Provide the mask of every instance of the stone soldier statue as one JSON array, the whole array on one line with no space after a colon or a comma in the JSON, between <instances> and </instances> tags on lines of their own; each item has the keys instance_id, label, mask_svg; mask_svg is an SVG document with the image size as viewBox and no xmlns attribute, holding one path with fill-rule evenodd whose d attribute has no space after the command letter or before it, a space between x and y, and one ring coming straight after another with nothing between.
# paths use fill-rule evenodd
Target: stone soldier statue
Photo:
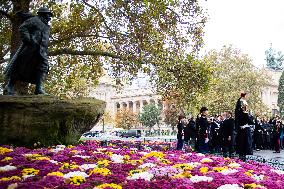
<instances>
[{"instance_id":1,"label":"stone soldier statue","mask_svg":"<svg viewBox=\"0 0 284 189\"><path fill-rule=\"evenodd\" d=\"M47 53L49 38L50 27L49 27L48 23L53 15L48 8L44 7L40 7L37 13L37 16L33 16L23 22L19 29L20 34L22 41L22 43L12 59L6 70L6 77L8 81L6 88L8 95L14 95L15 93L14 84L15 86L16 81L21 81L31 83L36 85L35 89L34 94L46 94L43 87L43 83L49 70L48 58Z\"/></svg>"}]
</instances>

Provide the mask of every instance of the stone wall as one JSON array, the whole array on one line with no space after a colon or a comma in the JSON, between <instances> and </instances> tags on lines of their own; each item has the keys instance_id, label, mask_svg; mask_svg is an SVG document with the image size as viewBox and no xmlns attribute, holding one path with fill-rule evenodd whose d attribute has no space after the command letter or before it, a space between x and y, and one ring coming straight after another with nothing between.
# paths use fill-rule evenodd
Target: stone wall
<instances>
[{"instance_id":1,"label":"stone wall","mask_svg":"<svg viewBox=\"0 0 284 189\"><path fill-rule=\"evenodd\" d=\"M60 144L74 144L80 139L81 134L89 130L98 122L100 117L103 115L105 107L105 102L103 101L92 98L86 98L70 100L71 99L61 99L57 97L49 96L0 96L0 144L6 144L18 146L32 146L34 143L39 142L44 146Z\"/></svg>"}]
</instances>

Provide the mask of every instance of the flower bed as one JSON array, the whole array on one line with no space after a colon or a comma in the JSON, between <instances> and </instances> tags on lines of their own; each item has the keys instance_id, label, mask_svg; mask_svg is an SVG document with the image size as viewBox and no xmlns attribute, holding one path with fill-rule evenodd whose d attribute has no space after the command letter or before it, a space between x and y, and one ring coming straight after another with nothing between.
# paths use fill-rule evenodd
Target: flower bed
<instances>
[{"instance_id":1,"label":"flower bed","mask_svg":"<svg viewBox=\"0 0 284 189\"><path fill-rule=\"evenodd\" d=\"M158 151L153 151L152 148L157 149L159 145L156 143L146 143L147 147L139 150L135 147L135 143L114 141L107 144L109 146L101 146L101 142L90 141L76 146L59 146L52 148L43 148L31 150L26 148L13 148L9 146L0 146L0 188L27 188L31 189L48 188L68 188L125 189L141 188L166 189L178 188L179 189L202 188L216 188L223 189L246 188L266 188L270 189L283 188L284 184L284 171L277 170L267 165L253 161L245 163L236 159L232 159L205 155L193 152L189 153L185 153L181 151L167 150L163 148Z\"/></svg>"}]
</instances>

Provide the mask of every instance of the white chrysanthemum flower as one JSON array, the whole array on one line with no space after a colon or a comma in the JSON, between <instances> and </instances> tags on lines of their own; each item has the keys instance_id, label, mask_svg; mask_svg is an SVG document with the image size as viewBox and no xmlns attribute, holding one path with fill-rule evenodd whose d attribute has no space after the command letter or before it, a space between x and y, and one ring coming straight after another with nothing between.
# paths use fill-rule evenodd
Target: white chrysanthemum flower
<instances>
[{"instance_id":1,"label":"white chrysanthemum flower","mask_svg":"<svg viewBox=\"0 0 284 189\"><path fill-rule=\"evenodd\" d=\"M26 179L27 179L27 178L35 176L34 174L29 174L31 175L25 175L21 178Z\"/></svg>"},{"instance_id":2,"label":"white chrysanthemum flower","mask_svg":"<svg viewBox=\"0 0 284 189\"><path fill-rule=\"evenodd\" d=\"M243 189L243 187L241 187L237 184L227 184L223 185L217 188L218 189Z\"/></svg>"},{"instance_id":3,"label":"white chrysanthemum flower","mask_svg":"<svg viewBox=\"0 0 284 189\"><path fill-rule=\"evenodd\" d=\"M64 145L57 145L56 148L63 148L63 149L67 147Z\"/></svg>"},{"instance_id":4,"label":"white chrysanthemum flower","mask_svg":"<svg viewBox=\"0 0 284 189\"><path fill-rule=\"evenodd\" d=\"M123 163L124 161L124 156L116 154L112 154L111 159L114 163Z\"/></svg>"},{"instance_id":5,"label":"white chrysanthemum flower","mask_svg":"<svg viewBox=\"0 0 284 189\"><path fill-rule=\"evenodd\" d=\"M145 152L141 151L143 152L138 152L139 154L144 155L148 154L148 152Z\"/></svg>"},{"instance_id":6,"label":"white chrysanthemum flower","mask_svg":"<svg viewBox=\"0 0 284 189\"><path fill-rule=\"evenodd\" d=\"M252 177L253 178L257 181L262 181L264 179L264 175L259 175L253 174Z\"/></svg>"},{"instance_id":7,"label":"white chrysanthemum flower","mask_svg":"<svg viewBox=\"0 0 284 189\"><path fill-rule=\"evenodd\" d=\"M238 170L234 169L225 169L219 172L222 173L224 175L232 174L238 172Z\"/></svg>"},{"instance_id":8,"label":"white chrysanthemum flower","mask_svg":"<svg viewBox=\"0 0 284 189\"><path fill-rule=\"evenodd\" d=\"M84 170L87 170L92 169L97 167L97 165L95 164L82 164L84 165L80 165L79 167Z\"/></svg>"},{"instance_id":9,"label":"white chrysanthemum flower","mask_svg":"<svg viewBox=\"0 0 284 189\"><path fill-rule=\"evenodd\" d=\"M210 182L214 179L212 177L202 176L194 175L196 176L193 176L189 179L194 183L201 182L202 181L206 182Z\"/></svg>"},{"instance_id":10,"label":"white chrysanthemum flower","mask_svg":"<svg viewBox=\"0 0 284 189\"><path fill-rule=\"evenodd\" d=\"M209 158L203 158L200 162L204 163L209 162L213 162L213 160Z\"/></svg>"},{"instance_id":11,"label":"white chrysanthemum flower","mask_svg":"<svg viewBox=\"0 0 284 189\"><path fill-rule=\"evenodd\" d=\"M235 162L234 163L230 163L228 166L232 168L237 168L241 166L241 165Z\"/></svg>"},{"instance_id":12,"label":"white chrysanthemum flower","mask_svg":"<svg viewBox=\"0 0 284 189\"><path fill-rule=\"evenodd\" d=\"M188 165L194 168L202 164L198 162L190 162L186 164L188 164Z\"/></svg>"},{"instance_id":13,"label":"white chrysanthemum flower","mask_svg":"<svg viewBox=\"0 0 284 189\"><path fill-rule=\"evenodd\" d=\"M4 166L0 167L0 172L10 171L18 169L17 168L17 167L9 165Z\"/></svg>"},{"instance_id":14,"label":"white chrysanthemum flower","mask_svg":"<svg viewBox=\"0 0 284 189\"><path fill-rule=\"evenodd\" d=\"M64 175L63 178L67 179L71 178L75 176L80 176L85 178L89 176L84 172L78 171L73 171L75 172L70 172Z\"/></svg>"},{"instance_id":15,"label":"white chrysanthemum flower","mask_svg":"<svg viewBox=\"0 0 284 189\"><path fill-rule=\"evenodd\" d=\"M284 171L280 170L271 169L271 171L276 173L282 175L284 174Z\"/></svg>"},{"instance_id":16,"label":"white chrysanthemum flower","mask_svg":"<svg viewBox=\"0 0 284 189\"><path fill-rule=\"evenodd\" d=\"M152 163L145 163L143 164L138 167L139 169L143 169L147 167L150 168L152 168L156 166L156 164Z\"/></svg>"},{"instance_id":17,"label":"white chrysanthemum flower","mask_svg":"<svg viewBox=\"0 0 284 189\"><path fill-rule=\"evenodd\" d=\"M128 180L145 179L144 180L150 181L154 176L154 175L148 172L141 172L139 173L135 173L131 176L127 177Z\"/></svg>"},{"instance_id":18,"label":"white chrysanthemum flower","mask_svg":"<svg viewBox=\"0 0 284 189\"><path fill-rule=\"evenodd\" d=\"M197 153L196 156L204 157L205 155L201 153Z\"/></svg>"},{"instance_id":19,"label":"white chrysanthemum flower","mask_svg":"<svg viewBox=\"0 0 284 189\"><path fill-rule=\"evenodd\" d=\"M87 156L79 155L75 155L72 157L80 157L78 158L86 159L91 158L91 156Z\"/></svg>"},{"instance_id":20,"label":"white chrysanthemum flower","mask_svg":"<svg viewBox=\"0 0 284 189\"><path fill-rule=\"evenodd\" d=\"M52 160L50 160L48 161L54 164L58 164L58 161Z\"/></svg>"}]
</instances>

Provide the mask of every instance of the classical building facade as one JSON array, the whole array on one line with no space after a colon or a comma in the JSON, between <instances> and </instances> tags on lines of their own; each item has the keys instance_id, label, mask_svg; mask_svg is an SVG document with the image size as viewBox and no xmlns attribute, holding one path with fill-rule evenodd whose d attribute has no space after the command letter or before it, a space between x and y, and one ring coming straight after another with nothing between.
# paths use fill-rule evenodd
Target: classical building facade
<instances>
[{"instance_id":1,"label":"classical building facade","mask_svg":"<svg viewBox=\"0 0 284 189\"><path fill-rule=\"evenodd\" d=\"M110 116L114 118L117 112L123 109L128 109L133 112L139 114L142 110L145 105L152 103L161 108L162 111L168 108L170 106L166 102L162 101L161 95L156 94L154 90L146 85L139 85L126 87L122 90L117 90L113 81L107 76L103 76L100 80L99 84L96 89L91 91L90 96L107 102L106 107L106 112L108 112Z\"/></svg>"},{"instance_id":2,"label":"classical building facade","mask_svg":"<svg viewBox=\"0 0 284 189\"><path fill-rule=\"evenodd\" d=\"M273 114L278 114L279 112L279 107L277 106L278 94L279 79L280 79L282 72L283 71L281 71L266 69L267 76L271 78L271 79L270 83L266 86L265 86L261 92L261 97L263 102L269 109L272 113Z\"/></svg>"},{"instance_id":3,"label":"classical building facade","mask_svg":"<svg viewBox=\"0 0 284 189\"><path fill-rule=\"evenodd\" d=\"M153 103L160 107L163 110L169 108L169 104L163 101L162 100L161 96L156 94L150 86L144 85L139 85L126 87L122 90L117 90L114 83L112 79L106 75L101 78L99 84L96 89L93 89L90 96L107 102L106 107L106 112L108 112L110 116L114 118L117 112L122 109L128 109L132 111L137 114L142 111L143 107L149 103ZM263 102L269 109L273 114L278 114L279 109L277 105L278 93L278 89L279 79L281 75L282 71L266 70L268 76L272 78L271 82L265 87L263 89L260 94Z\"/></svg>"}]
</instances>

